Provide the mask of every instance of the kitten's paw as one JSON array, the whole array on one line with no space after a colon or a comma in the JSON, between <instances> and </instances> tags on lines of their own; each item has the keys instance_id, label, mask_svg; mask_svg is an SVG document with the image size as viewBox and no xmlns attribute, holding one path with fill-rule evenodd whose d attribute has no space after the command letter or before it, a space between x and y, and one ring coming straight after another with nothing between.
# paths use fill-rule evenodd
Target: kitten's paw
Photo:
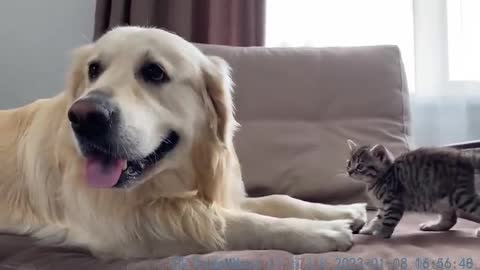
<instances>
[{"instance_id":1,"label":"kitten's paw","mask_svg":"<svg viewBox=\"0 0 480 270\"><path fill-rule=\"evenodd\" d=\"M366 227L362 228L359 232L359 234L366 235L373 235L374 231L372 228L367 228Z\"/></svg>"},{"instance_id":2,"label":"kitten's paw","mask_svg":"<svg viewBox=\"0 0 480 270\"><path fill-rule=\"evenodd\" d=\"M373 232L373 235L384 238L385 239L389 239L393 233L393 229L387 228L382 227L382 228Z\"/></svg>"},{"instance_id":3,"label":"kitten's paw","mask_svg":"<svg viewBox=\"0 0 480 270\"><path fill-rule=\"evenodd\" d=\"M447 231L453 226L450 224L444 223L437 221L429 221L431 222L427 222L420 224L419 229L422 231Z\"/></svg>"}]
</instances>

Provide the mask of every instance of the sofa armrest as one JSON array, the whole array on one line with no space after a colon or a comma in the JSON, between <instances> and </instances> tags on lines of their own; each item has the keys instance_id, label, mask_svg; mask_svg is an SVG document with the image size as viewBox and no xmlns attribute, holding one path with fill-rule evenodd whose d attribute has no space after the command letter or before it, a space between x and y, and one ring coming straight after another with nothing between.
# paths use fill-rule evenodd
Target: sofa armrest
<instances>
[{"instance_id":1,"label":"sofa armrest","mask_svg":"<svg viewBox=\"0 0 480 270\"><path fill-rule=\"evenodd\" d=\"M468 141L456 143L445 145L446 147L450 147L458 149L466 149L464 150L480 148L480 140L475 140L477 141Z\"/></svg>"}]
</instances>

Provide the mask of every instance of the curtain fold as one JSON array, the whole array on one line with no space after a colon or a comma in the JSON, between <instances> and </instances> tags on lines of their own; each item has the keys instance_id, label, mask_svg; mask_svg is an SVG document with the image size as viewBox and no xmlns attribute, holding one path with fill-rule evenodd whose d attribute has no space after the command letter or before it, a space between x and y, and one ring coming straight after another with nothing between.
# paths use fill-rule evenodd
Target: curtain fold
<instances>
[{"instance_id":1,"label":"curtain fold","mask_svg":"<svg viewBox=\"0 0 480 270\"><path fill-rule=\"evenodd\" d=\"M94 38L95 40L111 28L121 25L129 25L152 26L165 29L179 35L192 42L237 46L263 46L265 41L265 0L132 0L97 0L96 4Z\"/></svg>"}]
</instances>

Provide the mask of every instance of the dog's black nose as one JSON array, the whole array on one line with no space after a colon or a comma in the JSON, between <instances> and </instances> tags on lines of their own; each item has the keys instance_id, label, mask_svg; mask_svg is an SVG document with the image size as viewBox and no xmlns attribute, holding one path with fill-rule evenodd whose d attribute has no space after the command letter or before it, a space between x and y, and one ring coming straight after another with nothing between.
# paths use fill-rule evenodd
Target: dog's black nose
<instances>
[{"instance_id":1,"label":"dog's black nose","mask_svg":"<svg viewBox=\"0 0 480 270\"><path fill-rule=\"evenodd\" d=\"M106 136L115 125L116 119L117 119L115 110L113 104L107 100L108 98L101 95L91 95L76 101L70 108L68 112L68 118L70 121L72 127L76 134L87 138L102 137Z\"/></svg>"}]
</instances>

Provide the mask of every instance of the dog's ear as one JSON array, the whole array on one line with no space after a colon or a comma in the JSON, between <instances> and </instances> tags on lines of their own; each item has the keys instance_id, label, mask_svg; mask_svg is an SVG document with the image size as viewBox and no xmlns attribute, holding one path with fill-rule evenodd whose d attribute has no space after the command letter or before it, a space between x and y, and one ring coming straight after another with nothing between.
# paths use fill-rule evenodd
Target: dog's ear
<instances>
[{"instance_id":1,"label":"dog's ear","mask_svg":"<svg viewBox=\"0 0 480 270\"><path fill-rule=\"evenodd\" d=\"M76 49L72 52L72 59L69 72L67 76L67 90L70 96L74 99L78 98L83 92L85 88L86 84L86 77L87 61L93 46L92 44L88 44L83 46Z\"/></svg>"},{"instance_id":2,"label":"dog's ear","mask_svg":"<svg viewBox=\"0 0 480 270\"><path fill-rule=\"evenodd\" d=\"M207 116L206 120L209 127L208 133L203 134L209 138L200 137L194 145L192 152L192 157L196 174L196 181L195 185L198 189L198 196L209 202L216 202L225 203L227 200L225 196L224 190L227 180L232 177L231 174L236 170L235 166L237 157L233 148L233 135L237 124L234 118L234 111L232 97L233 87L233 83L230 76L230 67L226 61L218 57L212 56L208 56L203 62L201 67L204 85L201 91L201 95L206 111Z\"/></svg>"},{"instance_id":3,"label":"dog's ear","mask_svg":"<svg viewBox=\"0 0 480 270\"><path fill-rule=\"evenodd\" d=\"M203 96L208 110L210 126L212 128L220 142L225 143L231 142L233 138L233 134L238 124L235 120L234 115L234 108L232 98L233 86L233 82L230 75L230 67L226 61L219 57L209 55L208 60L203 69L203 72L206 89L206 95Z\"/></svg>"}]
</instances>

